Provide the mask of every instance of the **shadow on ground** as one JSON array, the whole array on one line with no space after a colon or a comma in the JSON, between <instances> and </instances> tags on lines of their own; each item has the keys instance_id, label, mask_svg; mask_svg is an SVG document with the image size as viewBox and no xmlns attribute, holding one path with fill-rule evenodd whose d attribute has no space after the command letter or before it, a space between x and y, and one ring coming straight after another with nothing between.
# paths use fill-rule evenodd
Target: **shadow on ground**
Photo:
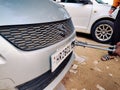
<instances>
[{"instance_id":1,"label":"shadow on ground","mask_svg":"<svg viewBox=\"0 0 120 90\"><path fill-rule=\"evenodd\" d=\"M93 40L91 35L89 34L78 32L76 32L76 36L79 37L85 38L91 40Z\"/></svg>"}]
</instances>

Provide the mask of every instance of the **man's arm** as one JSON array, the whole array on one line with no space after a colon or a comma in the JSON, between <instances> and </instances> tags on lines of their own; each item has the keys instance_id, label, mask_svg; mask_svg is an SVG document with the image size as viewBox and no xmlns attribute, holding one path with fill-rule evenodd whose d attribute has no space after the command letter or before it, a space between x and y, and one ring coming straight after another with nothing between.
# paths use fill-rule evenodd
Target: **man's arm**
<instances>
[{"instance_id":1,"label":"man's arm","mask_svg":"<svg viewBox=\"0 0 120 90\"><path fill-rule=\"evenodd\" d=\"M109 11L110 16L111 15L119 5L119 0L113 0L113 3L110 10Z\"/></svg>"}]
</instances>

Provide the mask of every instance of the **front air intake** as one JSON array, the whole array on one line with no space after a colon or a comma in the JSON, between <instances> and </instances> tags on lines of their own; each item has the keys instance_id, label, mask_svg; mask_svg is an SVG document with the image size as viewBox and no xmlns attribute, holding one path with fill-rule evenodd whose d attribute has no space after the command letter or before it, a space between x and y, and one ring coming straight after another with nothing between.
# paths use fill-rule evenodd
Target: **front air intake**
<instances>
[{"instance_id":1,"label":"front air intake","mask_svg":"<svg viewBox=\"0 0 120 90\"><path fill-rule=\"evenodd\" d=\"M14 25L10 26L12 25L6 26L0 26L0 35L10 42L11 44L20 49L24 51L30 51L39 49L44 48L59 42L63 40L72 34L72 33L74 29L71 19L68 19L66 20L54 22L44 23L31 24L21 25Z\"/></svg>"}]
</instances>

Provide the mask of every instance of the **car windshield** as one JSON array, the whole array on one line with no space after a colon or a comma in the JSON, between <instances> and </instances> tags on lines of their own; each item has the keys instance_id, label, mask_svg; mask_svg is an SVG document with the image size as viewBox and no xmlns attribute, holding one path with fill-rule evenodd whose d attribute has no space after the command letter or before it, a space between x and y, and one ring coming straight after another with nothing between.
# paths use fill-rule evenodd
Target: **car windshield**
<instances>
[{"instance_id":1,"label":"car windshield","mask_svg":"<svg viewBox=\"0 0 120 90\"><path fill-rule=\"evenodd\" d=\"M100 4L106 4L104 1L100 0L95 0Z\"/></svg>"}]
</instances>

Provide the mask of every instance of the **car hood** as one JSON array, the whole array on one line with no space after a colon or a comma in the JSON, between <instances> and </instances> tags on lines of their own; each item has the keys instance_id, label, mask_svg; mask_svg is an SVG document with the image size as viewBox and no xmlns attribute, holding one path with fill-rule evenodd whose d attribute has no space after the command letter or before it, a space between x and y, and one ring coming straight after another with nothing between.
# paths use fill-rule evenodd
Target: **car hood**
<instances>
[{"instance_id":1,"label":"car hood","mask_svg":"<svg viewBox=\"0 0 120 90\"><path fill-rule=\"evenodd\" d=\"M58 4L55 3L55 2L48 0L0 0L0 13L1 11L0 18L0 26L7 25L13 25L26 24L39 23L43 23L56 21L63 20L69 18L69 15L64 8L63 8Z\"/></svg>"}]
</instances>

